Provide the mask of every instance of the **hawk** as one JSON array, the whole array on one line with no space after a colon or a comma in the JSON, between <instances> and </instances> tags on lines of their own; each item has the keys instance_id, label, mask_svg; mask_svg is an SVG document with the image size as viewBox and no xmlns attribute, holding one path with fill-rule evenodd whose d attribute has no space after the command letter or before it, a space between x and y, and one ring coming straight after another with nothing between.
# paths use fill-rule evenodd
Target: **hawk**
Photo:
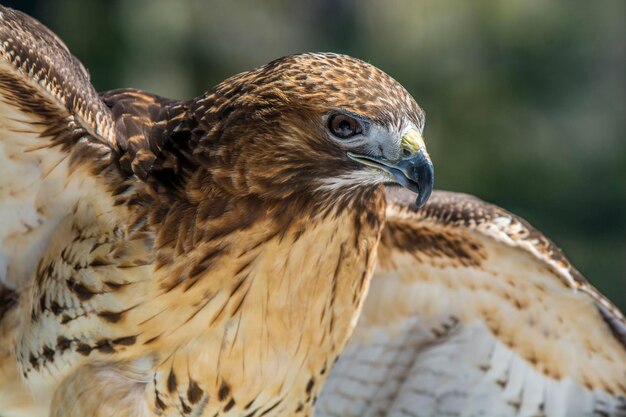
<instances>
[{"instance_id":1,"label":"hawk","mask_svg":"<svg viewBox=\"0 0 626 417\"><path fill-rule=\"evenodd\" d=\"M1 416L105 417L112 416L298 416L323 415L621 415L625 412L626 328L621 313L578 274L554 245L522 220L468 196L433 192L433 169L422 138L424 113L403 87L382 71L355 58L333 54L304 54L288 56L230 78L196 99L177 101L129 88L96 94L85 69L54 34L37 21L17 11L0 7L0 392Z\"/></svg>"}]
</instances>

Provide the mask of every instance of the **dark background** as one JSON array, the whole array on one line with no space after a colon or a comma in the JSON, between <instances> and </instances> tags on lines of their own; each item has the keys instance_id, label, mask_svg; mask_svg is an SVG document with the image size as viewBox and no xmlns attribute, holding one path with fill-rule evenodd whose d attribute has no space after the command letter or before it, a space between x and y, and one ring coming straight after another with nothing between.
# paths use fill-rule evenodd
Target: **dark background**
<instances>
[{"instance_id":1,"label":"dark background","mask_svg":"<svg viewBox=\"0 0 626 417\"><path fill-rule=\"evenodd\" d=\"M177 98L194 97L228 76L290 53L309 51L331 51L347 53L373 63L400 81L427 112L426 137L437 171L437 188L471 193L521 215L558 243L584 275L622 308L626 309L626 126L626 1L527 0L505 1L430 0L222 1L177 0L31 0L6 3L38 18L60 36L91 72L93 84L100 90L131 86Z\"/></svg>"}]
</instances>

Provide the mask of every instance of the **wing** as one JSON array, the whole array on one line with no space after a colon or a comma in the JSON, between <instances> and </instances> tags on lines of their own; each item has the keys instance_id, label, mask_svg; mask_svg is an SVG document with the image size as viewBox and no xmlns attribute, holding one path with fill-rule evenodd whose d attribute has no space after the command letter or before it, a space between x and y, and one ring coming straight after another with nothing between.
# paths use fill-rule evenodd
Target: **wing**
<instances>
[{"instance_id":1,"label":"wing","mask_svg":"<svg viewBox=\"0 0 626 417\"><path fill-rule=\"evenodd\" d=\"M133 169L146 154L133 147L132 153L128 141L118 142L120 128L125 135L126 123L117 124L109 107L95 91L84 68L55 35L38 22L22 13L0 6L0 410L8 415L47 415L46 407L51 391L45 388L36 401L21 382L27 380L32 389L37 385L50 386L83 360L91 349L103 352L118 352L131 342L112 326L118 317L110 309L132 306L132 285L146 280L151 263L151 237L147 232L141 198L146 197Z\"/></svg>"},{"instance_id":2,"label":"wing","mask_svg":"<svg viewBox=\"0 0 626 417\"><path fill-rule=\"evenodd\" d=\"M626 415L626 324L620 312L579 274L552 243L523 220L499 208L463 194L436 192L424 208L417 211L411 194L395 188L388 190L388 222L381 238L378 265L362 315L349 345L334 368L318 404L317 416L620 416Z\"/></svg>"},{"instance_id":3,"label":"wing","mask_svg":"<svg viewBox=\"0 0 626 417\"><path fill-rule=\"evenodd\" d=\"M155 274L174 258L174 248L181 253L190 249L177 243L178 233L188 237L196 217L181 215L190 209L181 194L191 172L197 173L192 149L201 134L191 134L197 125L188 103L171 100L135 90L119 90L97 95L84 68L52 32L25 14L0 6L0 412L4 415L48 415L49 403L58 404L57 412L67 416L63 402L73 405L74 415L95 415L92 407L101 405L104 414L107 408L99 394L83 395L85 374L93 381L103 381L102 389L107 390L111 381L90 375L100 368L81 365L97 363L124 363L145 353L144 342L157 339L138 327L164 311L161 288ZM113 384L122 391L140 392L136 367L124 366L113 373L123 375ZM78 397L98 398L98 404L77 401ZM112 396L111 408L126 407ZM145 374L150 366L148 362L138 365ZM162 327L155 324L153 332L163 332ZM165 278L177 279L178 275L171 274Z\"/></svg>"},{"instance_id":4,"label":"wing","mask_svg":"<svg viewBox=\"0 0 626 417\"><path fill-rule=\"evenodd\" d=\"M45 241L62 217L66 215L83 191L89 189L89 185L75 181L70 184L72 171L86 165L87 160L98 159L105 163L115 145L113 123L109 110L91 85L86 71L54 34L34 19L8 8L0 7L0 120L0 282L14 289L31 275L45 245ZM99 167L90 163L87 170L94 170Z\"/></svg>"}]
</instances>

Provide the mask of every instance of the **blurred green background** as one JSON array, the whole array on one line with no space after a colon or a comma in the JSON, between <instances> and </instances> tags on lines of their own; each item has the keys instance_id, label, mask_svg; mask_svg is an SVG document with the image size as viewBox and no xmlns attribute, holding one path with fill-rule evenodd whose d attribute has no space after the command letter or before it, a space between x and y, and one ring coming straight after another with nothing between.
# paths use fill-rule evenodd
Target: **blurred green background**
<instances>
[{"instance_id":1,"label":"blurred green background","mask_svg":"<svg viewBox=\"0 0 626 417\"><path fill-rule=\"evenodd\" d=\"M437 188L467 192L504 207L526 218L560 245L580 271L624 310L626 305L626 1L521 0L515 1L420 0L230 1L170 0L22 0L7 3L38 18L57 33L90 71L97 90L130 86L181 99L198 95L226 77L284 55L304 51L331 51L348 53L376 65L400 81L427 111L426 136L437 171Z\"/></svg>"}]
</instances>

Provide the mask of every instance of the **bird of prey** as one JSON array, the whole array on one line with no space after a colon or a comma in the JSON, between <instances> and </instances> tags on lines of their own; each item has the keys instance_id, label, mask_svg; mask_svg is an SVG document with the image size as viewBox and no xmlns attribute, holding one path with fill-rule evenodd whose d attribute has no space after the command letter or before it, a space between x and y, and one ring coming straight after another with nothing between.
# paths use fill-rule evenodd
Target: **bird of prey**
<instances>
[{"instance_id":1,"label":"bird of prey","mask_svg":"<svg viewBox=\"0 0 626 417\"><path fill-rule=\"evenodd\" d=\"M616 416L625 414L626 327L622 314L575 271L557 248L521 219L466 195L433 192L433 169L422 138L424 113L405 89L382 71L355 58L333 54L302 54L285 57L230 78L196 99L178 101L127 88L97 95L84 68L56 36L35 19L0 6L0 413L3 417L304 416L400 416L485 415Z\"/></svg>"}]
</instances>

